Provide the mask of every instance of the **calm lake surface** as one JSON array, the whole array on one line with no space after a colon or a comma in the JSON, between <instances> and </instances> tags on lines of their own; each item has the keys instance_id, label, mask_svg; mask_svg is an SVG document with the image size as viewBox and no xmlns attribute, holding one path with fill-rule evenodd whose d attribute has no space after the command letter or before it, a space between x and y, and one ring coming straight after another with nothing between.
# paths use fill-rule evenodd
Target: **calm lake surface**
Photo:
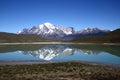
<instances>
[{"instance_id":1,"label":"calm lake surface","mask_svg":"<svg viewBox=\"0 0 120 80\"><path fill-rule=\"evenodd\" d=\"M58 44L54 45L56 44L50 45L37 45L33 44L35 45L0 45L0 61L30 61L28 60L33 61L43 61L58 62L71 61L76 60L80 61L95 62L101 63L108 64L120 65L120 45L90 45L92 44L86 45L72 45Z\"/></svg>"}]
</instances>

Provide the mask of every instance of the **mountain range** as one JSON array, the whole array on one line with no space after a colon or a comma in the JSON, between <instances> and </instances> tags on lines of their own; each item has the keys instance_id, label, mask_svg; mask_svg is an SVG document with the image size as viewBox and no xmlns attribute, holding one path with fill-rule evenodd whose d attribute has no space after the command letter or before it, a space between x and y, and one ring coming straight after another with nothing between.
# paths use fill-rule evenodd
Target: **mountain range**
<instances>
[{"instance_id":1,"label":"mountain range","mask_svg":"<svg viewBox=\"0 0 120 80\"><path fill-rule=\"evenodd\" d=\"M85 36L96 35L102 35L107 33L111 31L109 30L103 30L96 28L88 28L77 31L75 31L73 27L69 27L59 26L54 25L48 22L43 24L36 26L31 27L33 28L27 28L29 29L24 28L23 30L17 32L17 34L34 34L39 35L45 38L49 38L64 39L70 39L70 40L81 36Z\"/></svg>"},{"instance_id":2,"label":"mountain range","mask_svg":"<svg viewBox=\"0 0 120 80\"><path fill-rule=\"evenodd\" d=\"M10 33L4 32L0 32L0 43L9 43L13 42L11 43L22 42L44 42L48 41L46 42L57 41L61 41L66 42L64 41L73 42L83 42L87 43L85 42L92 43L90 42L95 43L120 43L120 29L112 30L114 31L107 30L103 30L96 28L86 28L81 30L75 31L73 27L66 27L60 26L56 26L52 24L47 22L47 23L42 24L37 26L33 26L32 28L27 28L29 29L24 28L23 30L19 31L16 33Z\"/></svg>"}]
</instances>

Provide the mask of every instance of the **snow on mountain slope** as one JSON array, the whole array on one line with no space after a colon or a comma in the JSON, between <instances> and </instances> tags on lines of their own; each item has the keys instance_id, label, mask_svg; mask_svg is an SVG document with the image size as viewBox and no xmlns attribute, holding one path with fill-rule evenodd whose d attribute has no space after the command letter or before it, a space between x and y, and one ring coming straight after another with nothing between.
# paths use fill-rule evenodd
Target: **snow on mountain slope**
<instances>
[{"instance_id":1,"label":"snow on mountain slope","mask_svg":"<svg viewBox=\"0 0 120 80\"><path fill-rule=\"evenodd\" d=\"M40 35L44 37L62 37L66 35L73 34L74 30L74 29L70 27L66 28L68 27L62 27L64 28L56 26L48 22L37 26L35 26L29 29L23 29L23 30L18 32L18 34L35 34Z\"/></svg>"},{"instance_id":2,"label":"snow on mountain slope","mask_svg":"<svg viewBox=\"0 0 120 80\"><path fill-rule=\"evenodd\" d=\"M87 28L83 29L77 32L80 34L89 34L92 33L90 34L94 33L105 32L109 32L109 30L103 30L96 28Z\"/></svg>"},{"instance_id":3,"label":"snow on mountain slope","mask_svg":"<svg viewBox=\"0 0 120 80\"><path fill-rule=\"evenodd\" d=\"M28 29L24 28L23 30L18 32L18 34L32 34L41 35L42 37L49 38L58 38L58 39L62 38L66 38L66 36L68 40L70 36L70 40L71 39L78 37L82 35L102 35L106 33L110 32L110 30L103 30L96 28L87 28L77 31L75 31L73 27L69 27L57 26L52 24L48 22L45 23L37 26L33 26L33 27Z\"/></svg>"}]
</instances>

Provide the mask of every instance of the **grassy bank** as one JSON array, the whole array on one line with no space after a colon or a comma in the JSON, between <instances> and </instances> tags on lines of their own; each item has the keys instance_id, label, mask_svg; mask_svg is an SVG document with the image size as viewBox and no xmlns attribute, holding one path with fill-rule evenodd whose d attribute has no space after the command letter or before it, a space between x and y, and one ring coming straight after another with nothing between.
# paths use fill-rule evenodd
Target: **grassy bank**
<instances>
[{"instance_id":1,"label":"grassy bank","mask_svg":"<svg viewBox=\"0 0 120 80\"><path fill-rule=\"evenodd\" d=\"M120 67L116 67L105 65L87 63L75 62L63 62L61 63L53 63L35 64L14 65L1 65L0 68L0 80L120 80Z\"/></svg>"}]
</instances>

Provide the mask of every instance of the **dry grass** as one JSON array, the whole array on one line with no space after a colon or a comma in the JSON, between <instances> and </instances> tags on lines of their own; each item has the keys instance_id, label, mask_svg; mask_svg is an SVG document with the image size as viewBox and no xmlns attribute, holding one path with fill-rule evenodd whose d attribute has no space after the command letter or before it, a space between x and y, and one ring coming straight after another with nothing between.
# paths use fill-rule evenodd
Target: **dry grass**
<instances>
[{"instance_id":1,"label":"dry grass","mask_svg":"<svg viewBox=\"0 0 120 80\"><path fill-rule=\"evenodd\" d=\"M115 67L106 65L95 65L86 63L74 62L64 62L62 63L55 63L39 64L23 65L1 65L0 68L0 80L120 80L120 71L119 67Z\"/></svg>"}]
</instances>

